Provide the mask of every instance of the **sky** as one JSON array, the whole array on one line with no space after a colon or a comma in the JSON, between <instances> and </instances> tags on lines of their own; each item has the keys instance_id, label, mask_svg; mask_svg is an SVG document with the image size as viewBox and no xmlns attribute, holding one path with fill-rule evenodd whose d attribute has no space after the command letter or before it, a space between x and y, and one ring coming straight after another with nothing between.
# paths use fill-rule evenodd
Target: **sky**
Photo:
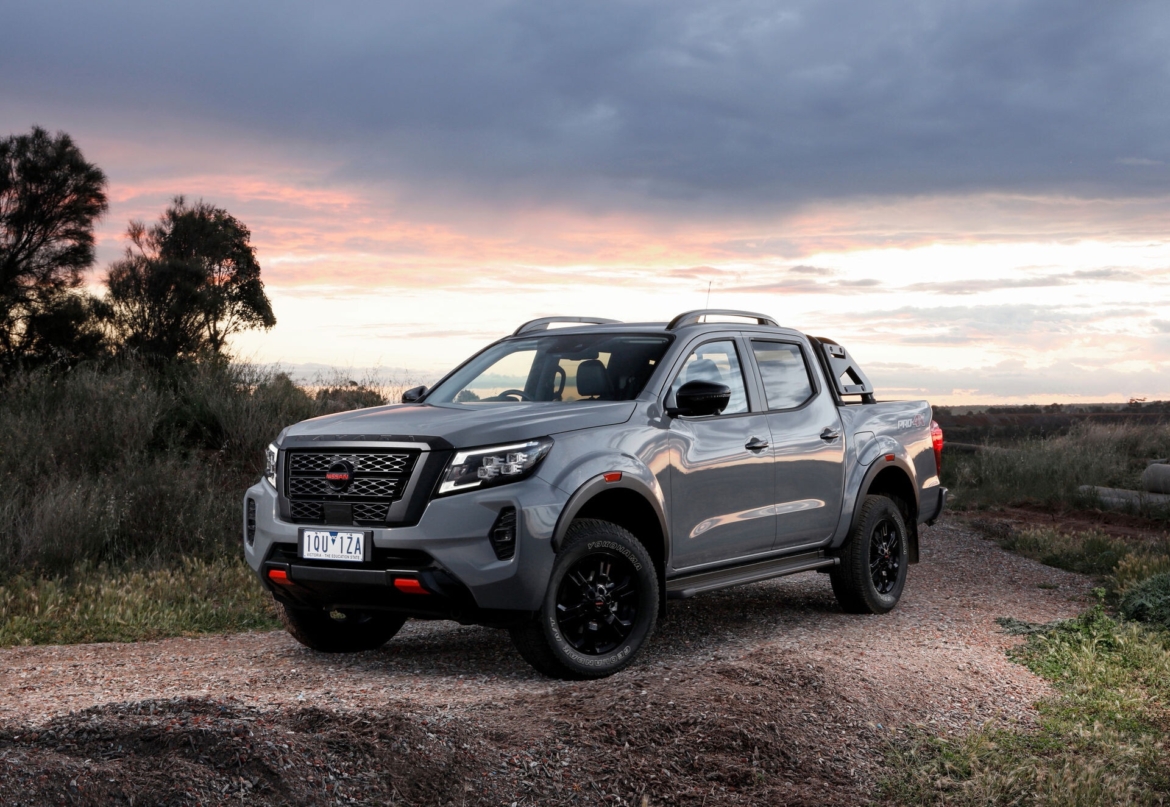
<instances>
[{"instance_id":1,"label":"sky","mask_svg":"<svg viewBox=\"0 0 1170 807\"><path fill-rule=\"evenodd\" d=\"M154 220L176 193L222 206L249 226L278 323L272 331L243 333L231 345L236 356L257 362L381 373L426 383L527 319L559 313L656 322L704 306L758 310L803 331L847 344L883 397L927 398L937 404L1170 399L1170 7L1165 2L1073 0L782 2L592 2L464 0L437 3L272 1L175 3L0 0L0 137L39 127L68 132L109 178L110 211L100 224L95 286L124 248L128 220Z\"/></svg>"}]
</instances>

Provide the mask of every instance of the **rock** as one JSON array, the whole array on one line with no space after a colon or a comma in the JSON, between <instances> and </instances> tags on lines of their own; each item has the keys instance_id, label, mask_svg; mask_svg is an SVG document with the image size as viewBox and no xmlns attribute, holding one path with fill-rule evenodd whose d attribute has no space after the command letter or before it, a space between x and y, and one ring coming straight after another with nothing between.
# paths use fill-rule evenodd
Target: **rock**
<instances>
[{"instance_id":1,"label":"rock","mask_svg":"<svg viewBox=\"0 0 1170 807\"><path fill-rule=\"evenodd\" d=\"M1144 491L1160 494L1170 494L1170 464L1160 463L1154 463L1147 467L1142 476L1142 487Z\"/></svg>"}]
</instances>

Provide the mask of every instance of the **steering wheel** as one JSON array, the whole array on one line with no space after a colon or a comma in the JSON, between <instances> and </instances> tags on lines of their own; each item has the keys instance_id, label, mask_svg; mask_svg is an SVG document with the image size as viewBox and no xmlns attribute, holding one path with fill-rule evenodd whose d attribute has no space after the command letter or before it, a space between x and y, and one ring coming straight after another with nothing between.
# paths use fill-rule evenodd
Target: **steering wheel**
<instances>
[{"instance_id":1,"label":"steering wheel","mask_svg":"<svg viewBox=\"0 0 1170 807\"><path fill-rule=\"evenodd\" d=\"M529 398L523 391L516 389L507 389L495 396L494 400L504 400L511 396L516 396L521 401L527 401L531 402L533 399Z\"/></svg>"}]
</instances>

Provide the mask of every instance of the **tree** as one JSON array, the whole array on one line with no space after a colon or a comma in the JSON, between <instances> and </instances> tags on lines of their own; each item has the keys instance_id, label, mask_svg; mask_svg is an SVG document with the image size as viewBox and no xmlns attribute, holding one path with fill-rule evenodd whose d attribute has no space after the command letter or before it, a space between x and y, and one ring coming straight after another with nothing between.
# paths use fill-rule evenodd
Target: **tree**
<instances>
[{"instance_id":1,"label":"tree","mask_svg":"<svg viewBox=\"0 0 1170 807\"><path fill-rule=\"evenodd\" d=\"M274 327L276 321L264 289L248 228L224 210L201 201L189 207L181 195L167 208L159 222L148 229L142 222L131 222L127 234L131 242L124 259L112 264L106 281L115 324L125 348L166 359L205 353L222 354L228 337L245 329Z\"/></svg>"},{"instance_id":2,"label":"tree","mask_svg":"<svg viewBox=\"0 0 1170 807\"><path fill-rule=\"evenodd\" d=\"M36 126L29 134L0 139L0 361L7 364L37 355L95 349L102 341L92 318L100 307L93 298L75 291L83 282L83 272L94 264L94 223L108 209L103 171L87 161L67 133L50 134ZM68 319L87 336L79 341L64 324Z\"/></svg>"}]
</instances>

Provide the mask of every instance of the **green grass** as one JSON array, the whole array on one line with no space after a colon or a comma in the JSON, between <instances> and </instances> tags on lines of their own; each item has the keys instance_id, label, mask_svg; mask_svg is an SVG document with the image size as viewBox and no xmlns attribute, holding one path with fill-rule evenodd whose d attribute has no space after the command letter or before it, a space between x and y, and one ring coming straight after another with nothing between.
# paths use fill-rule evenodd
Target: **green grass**
<instances>
[{"instance_id":1,"label":"green grass","mask_svg":"<svg viewBox=\"0 0 1170 807\"><path fill-rule=\"evenodd\" d=\"M1058 694L1039 703L1039 731L989 726L959 739L918 736L894 748L889 761L895 774L883 784L883 796L898 803L929 805L1159 805L1170 799L1170 751L1165 742L1170 723L1170 634L1112 618L1099 605L1080 618L1049 626L1024 626L1031 631L1024 645L1012 653L1014 658L1053 684Z\"/></svg>"},{"instance_id":2,"label":"green grass","mask_svg":"<svg viewBox=\"0 0 1170 807\"><path fill-rule=\"evenodd\" d=\"M41 577L22 574L8 578L0 588L0 646L145 640L208 633L274 629L279 627L271 600L246 564L239 558L223 557L214 560L184 559L172 568L120 570L104 566L80 567L67 577Z\"/></svg>"},{"instance_id":3,"label":"green grass","mask_svg":"<svg viewBox=\"0 0 1170 807\"><path fill-rule=\"evenodd\" d=\"M994 540L1003 548L1053 567L1096 577L1104 584L1113 598L1121 597L1130 587L1156 575L1170 572L1170 540L1152 541L1139 538L1123 539L1095 530L1066 533L1054 528L1030 528L1016 530L1002 523L977 519L970 522Z\"/></svg>"}]
</instances>

